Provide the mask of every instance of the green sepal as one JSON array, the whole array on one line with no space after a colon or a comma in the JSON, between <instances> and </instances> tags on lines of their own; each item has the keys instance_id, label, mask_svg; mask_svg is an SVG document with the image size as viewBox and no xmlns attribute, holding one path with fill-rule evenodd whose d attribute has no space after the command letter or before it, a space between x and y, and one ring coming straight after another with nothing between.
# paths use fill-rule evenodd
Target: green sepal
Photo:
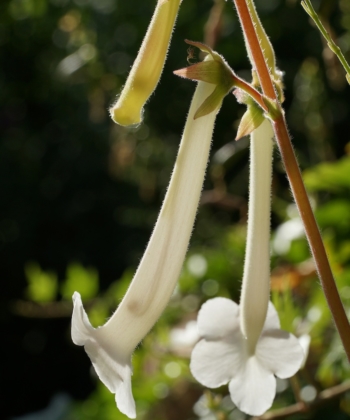
<instances>
[{"instance_id":1,"label":"green sepal","mask_svg":"<svg viewBox=\"0 0 350 420\"><path fill-rule=\"evenodd\" d=\"M206 60L208 61L203 61L182 69L174 71L173 73L178 76L192 80L202 81L213 84L219 84L222 78L222 65L220 62L212 60Z\"/></svg>"},{"instance_id":2,"label":"green sepal","mask_svg":"<svg viewBox=\"0 0 350 420\"><path fill-rule=\"evenodd\" d=\"M219 108L224 97L226 96L227 92L226 90L221 87L223 86L217 85L213 92L207 97L195 113L194 118L195 119L205 116L214 111L214 110Z\"/></svg>"},{"instance_id":3,"label":"green sepal","mask_svg":"<svg viewBox=\"0 0 350 420\"><path fill-rule=\"evenodd\" d=\"M194 46L201 50L201 51L211 55L214 61L222 61L222 57L216 52L211 49L210 47L205 44L200 42L192 41L185 39L185 42L190 45Z\"/></svg>"}]
</instances>

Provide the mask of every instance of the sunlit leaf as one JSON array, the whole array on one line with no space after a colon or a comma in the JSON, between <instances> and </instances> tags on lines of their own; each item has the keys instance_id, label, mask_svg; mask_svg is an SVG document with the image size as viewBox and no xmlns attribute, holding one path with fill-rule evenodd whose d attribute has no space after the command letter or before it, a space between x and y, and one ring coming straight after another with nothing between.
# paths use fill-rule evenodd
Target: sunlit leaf
<instances>
[{"instance_id":1,"label":"sunlit leaf","mask_svg":"<svg viewBox=\"0 0 350 420\"><path fill-rule=\"evenodd\" d=\"M27 280L28 284L27 291L27 296L32 300L36 302L50 302L56 299L58 285L57 284L57 277L55 273L50 271L43 271L40 267L36 262L28 262L25 267L25 273Z\"/></svg>"},{"instance_id":2,"label":"sunlit leaf","mask_svg":"<svg viewBox=\"0 0 350 420\"><path fill-rule=\"evenodd\" d=\"M96 296L99 289L99 278L97 270L93 268L86 268L76 262L72 262L67 268L66 274L66 278L62 285L61 290L62 296L66 299L71 300L73 293L77 290L81 295L83 299L90 299Z\"/></svg>"}]
</instances>

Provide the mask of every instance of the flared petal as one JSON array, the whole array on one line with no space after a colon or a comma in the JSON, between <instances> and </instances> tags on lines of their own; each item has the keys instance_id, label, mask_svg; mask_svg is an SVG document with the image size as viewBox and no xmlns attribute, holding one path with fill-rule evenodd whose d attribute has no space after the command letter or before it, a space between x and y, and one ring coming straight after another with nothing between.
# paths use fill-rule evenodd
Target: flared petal
<instances>
[{"instance_id":1,"label":"flared petal","mask_svg":"<svg viewBox=\"0 0 350 420\"><path fill-rule=\"evenodd\" d=\"M268 309L266 318L265 323L263 327L263 332L269 330L280 329L280 323L278 314L274 306L271 301L270 301L268 305Z\"/></svg>"},{"instance_id":2,"label":"flared petal","mask_svg":"<svg viewBox=\"0 0 350 420\"><path fill-rule=\"evenodd\" d=\"M196 380L206 387L215 388L228 383L232 377L242 364L243 360L242 355L244 354L242 350L242 340L240 332L226 340L222 339L217 341L208 341L204 339L199 342L195 347L192 353L191 358L190 369Z\"/></svg>"},{"instance_id":3,"label":"flared petal","mask_svg":"<svg viewBox=\"0 0 350 420\"><path fill-rule=\"evenodd\" d=\"M136 418L136 412L135 403L132 392L131 381L132 368L131 365L131 359L129 363L125 367L125 376L123 381L116 390L115 399L118 408L121 412L125 414L130 418Z\"/></svg>"},{"instance_id":4,"label":"flared petal","mask_svg":"<svg viewBox=\"0 0 350 420\"><path fill-rule=\"evenodd\" d=\"M267 331L264 331L258 342L256 350L256 356L263 365L277 376L281 378L288 378L294 375L300 368L304 359L304 352L298 340L294 335L282 330L271 330Z\"/></svg>"},{"instance_id":5,"label":"flared petal","mask_svg":"<svg viewBox=\"0 0 350 420\"><path fill-rule=\"evenodd\" d=\"M239 307L236 303L229 299L220 297L217 297L209 300L203 304L198 314L197 324L200 336L210 340L227 336L239 329Z\"/></svg>"},{"instance_id":6,"label":"flared petal","mask_svg":"<svg viewBox=\"0 0 350 420\"><path fill-rule=\"evenodd\" d=\"M84 309L81 298L80 294L78 292L74 292L72 299L73 299L73 310L71 328L71 332L72 340L75 344L80 346L85 345L86 341L91 335L94 330L90 323L87 315Z\"/></svg>"},{"instance_id":7,"label":"flared petal","mask_svg":"<svg viewBox=\"0 0 350 420\"><path fill-rule=\"evenodd\" d=\"M271 407L276 391L276 380L273 374L264 367L255 356L251 356L243 364L240 370L235 373L235 375L229 384L229 389L231 398L234 404L243 412L253 416L259 416L266 412Z\"/></svg>"},{"instance_id":8,"label":"flared petal","mask_svg":"<svg viewBox=\"0 0 350 420\"><path fill-rule=\"evenodd\" d=\"M75 344L80 345L84 345L85 350L88 355L99 378L111 392L115 394L116 403L119 410L130 418L136 418L136 413L135 404L131 389L131 376L132 372L131 363L131 354L123 352L116 346L111 344L110 341L105 339L106 335L103 326L99 329L94 329L91 325L82 304L81 298L79 293L75 292L73 296L74 306L72 320L72 339Z\"/></svg>"}]
</instances>

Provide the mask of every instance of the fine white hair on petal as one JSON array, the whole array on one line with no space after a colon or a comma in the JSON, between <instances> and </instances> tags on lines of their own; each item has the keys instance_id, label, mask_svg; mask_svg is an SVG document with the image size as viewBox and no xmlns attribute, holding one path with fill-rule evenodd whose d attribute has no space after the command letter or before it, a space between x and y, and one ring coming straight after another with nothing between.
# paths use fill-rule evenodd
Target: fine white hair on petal
<instances>
[{"instance_id":1,"label":"fine white hair on petal","mask_svg":"<svg viewBox=\"0 0 350 420\"><path fill-rule=\"evenodd\" d=\"M258 342L256 350L256 356L260 362L281 379L288 378L294 375L300 368L304 358L304 352L298 340L294 335L282 330L277 329L273 330L264 331Z\"/></svg>"},{"instance_id":2,"label":"fine white hair on petal","mask_svg":"<svg viewBox=\"0 0 350 420\"><path fill-rule=\"evenodd\" d=\"M261 365L255 356L250 356L246 361L232 379L229 384L229 389L232 401L241 411L253 416L259 416L265 413L271 406L276 393L276 378L271 372Z\"/></svg>"},{"instance_id":3,"label":"fine white hair on petal","mask_svg":"<svg viewBox=\"0 0 350 420\"><path fill-rule=\"evenodd\" d=\"M201 337L209 339L224 337L236 330L239 329L239 307L236 303L229 299L220 297L217 297L209 300L203 304L198 314L198 329Z\"/></svg>"},{"instance_id":4,"label":"fine white hair on petal","mask_svg":"<svg viewBox=\"0 0 350 420\"><path fill-rule=\"evenodd\" d=\"M234 346L232 342L232 337L230 337L226 340L223 339L214 341L201 340L195 347L191 356L190 369L193 376L201 383L205 386L212 388L218 387L228 383L236 372L240 367L243 361L242 358L242 351L238 341L243 339L238 329L238 334L235 335L234 339L236 342Z\"/></svg>"}]
</instances>

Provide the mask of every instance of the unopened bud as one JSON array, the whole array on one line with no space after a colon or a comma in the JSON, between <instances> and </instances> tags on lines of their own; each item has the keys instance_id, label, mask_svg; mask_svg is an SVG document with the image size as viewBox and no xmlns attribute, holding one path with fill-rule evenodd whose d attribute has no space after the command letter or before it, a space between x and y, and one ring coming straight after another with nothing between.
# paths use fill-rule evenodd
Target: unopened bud
<instances>
[{"instance_id":1,"label":"unopened bud","mask_svg":"<svg viewBox=\"0 0 350 420\"><path fill-rule=\"evenodd\" d=\"M251 101L246 111L242 117L237 131L236 140L238 140L245 136L250 134L262 124L265 118L263 111L254 101Z\"/></svg>"},{"instance_id":2,"label":"unopened bud","mask_svg":"<svg viewBox=\"0 0 350 420\"><path fill-rule=\"evenodd\" d=\"M139 124L142 120L143 106L153 92L157 85L163 69L172 32L175 21L181 0L158 0L157 6L136 59L129 74L125 85L116 103L111 107L110 112L112 119L118 124L125 126Z\"/></svg>"}]
</instances>

